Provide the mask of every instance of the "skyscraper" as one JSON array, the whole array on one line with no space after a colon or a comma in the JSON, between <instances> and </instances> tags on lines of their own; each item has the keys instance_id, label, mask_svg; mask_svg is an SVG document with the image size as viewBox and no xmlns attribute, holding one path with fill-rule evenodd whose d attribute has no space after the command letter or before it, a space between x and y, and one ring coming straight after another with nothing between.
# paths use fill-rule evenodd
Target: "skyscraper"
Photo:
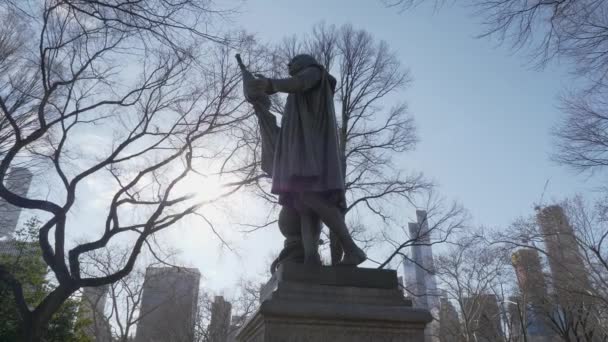
<instances>
[{"instance_id":1,"label":"skyscraper","mask_svg":"<svg viewBox=\"0 0 608 342\"><path fill-rule=\"evenodd\" d=\"M411 258L404 261L404 273L407 293L411 296L415 307L428 309L436 320L428 324L425 332L427 341L436 341L439 333L438 321L440 305L440 294L437 288L435 270L431 242L431 232L429 228L427 215L426 211L416 210L417 222L408 224L410 238L417 240L411 247Z\"/></svg>"},{"instance_id":2,"label":"skyscraper","mask_svg":"<svg viewBox=\"0 0 608 342\"><path fill-rule=\"evenodd\" d=\"M525 310L525 314L519 316L526 318L525 324L527 336L536 336L540 337L549 335L548 318L551 308L548 302L548 292L539 255L536 250L529 248L522 248L513 253L512 258L512 263L516 273L520 292L516 302L518 310Z\"/></svg>"},{"instance_id":3,"label":"skyscraper","mask_svg":"<svg viewBox=\"0 0 608 342\"><path fill-rule=\"evenodd\" d=\"M26 196L29 190L33 174L27 168L19 167L15 167L10 170L6 177L5 181L7 189L16 194L22 196ZM21 211L21 208L13 206L0 197L0 237L6 237L10 238L16 229Z\"/></svg>"},{"instance_id":4,"label":"skyscraper","mask_svg":"<svg viewBox=\"0 0 608 342\"><path fill-rule=\"evenodd\" d=\"M83 302L80 314L83 319L89 323L84 329L85 334L93 341L98 342L111 342L112 340L110 326L105 317L104 312L109 288L108 284L103 286L95 287L87 287L83 288Z\"/></svg>"},{"instance_id":5,"label":"skyscraper","mask_svg":"<svg viewBox=\"0 0 608 342\"><path fill-rule=\"evenodd\" d=\"M512 254L512 264L515 270L520 290L527 298L527 301L540 307L547 296L547 288L542 269L540 257L536 250L529 248L523 248L516 251Z\"/></svg>"},{"instance_id":6,"label":"skyscraper","mask_svg":"<svg viewBox=\"0 0 608 342\"><path fill-rule=\"evenodd\" d=\"M552 205L540 209L537 214L537 220L544 236L548 260L552 276L553 287L557 295L562 298L569 297L575 292L580 292L590 288L588 276L576 239L574 232L562 208L558 205Z\"/></svg>"},{"instance_id":7,"label":"skyscraper","mask_svg":"<svg viewBox=\"0 0 608 342\"><path fill-rule=\"evenodd\" d=\"M507 314L506 318L509 318L505 323L512 341L523 341L528 340L523 338L524 334L524 328L527 332L526 322L522 323L522 321L526 319L525 307L521 302L520 296L510 296L506 302L505 300L505 304L507 304Z\"/></svg>"},{"instance_id":8,"label":"skyscraper","mask_svg":"<svg viewBox=\"0 0 608 342\"><path fill-rule=\"evenodd\" d=\"M210 340L214 342L227 342L229 336L231 323L231 303L227 301L221 296L216 296L212 305L211 314L211 318L209 326L209 332Z\"/></svg>"},{"instance_id":9,"label":"skyscraper","mask_svg":"<svg viewBox=\"0 0 608 342\"><path fill-rule=\"evenodd\" d=\"M459 342L462 337L460 323L457 311L447 297L444 296L440 298L439 326L439 340L442 342Z\"/></svg>"},{"instance_id":10,"label":"skyscraper","mask_svg":"<svg viewBox=\"0 0 608 342\"><path fill-rule=\"evenodd\" d=\"M463 299L464 312L468 318L470 326L469 329L475 336L475 340L479 342L495 342L502 341L501 315L496 296L492 294L480 294L472 297L466 298Z\"/></svg>"},{"instance_id":11,"label":"skyscraper","mask_svg":"<svg viewBox=\"0 0 608 342\"><path fill-rule=\"evenodd\" d=\"M421 248L423 246L415 245L410 246L410 256L404 260L404 275L406 294L412 298L414 306L416 307L428 309L427 296L426 297L427 292L425 280L425 272L423 268ZM417 223L410 223L408 225L411 239L414 239L417 235L419 231L419 227Z\"/></svg>"},{"instance_id":12,"label":"skyscraper","mask_svg":"<svg viewBox=\"0 0 608 342\"><path fill-rule=\"evenodd\" d=\"M197 269L168 267L149 267L146 272L140 311L140 320L137 327L135 342L163 342L168 341L191 342L194 338L194 326L196 317L198 293L200 274Z\"/></svg>"},{"instance_id":13,"label":"skyscraper","mask_svg":"<svg viewBox=\"0 0 608 342\"><path fill-rule=\"evenodd\" d=\"M575 233L562 207L558 205L552 205L540 209L537 214L537 219L545 240L547 258L551 271L551 282L555 307L554 317L569 317L568 322L572 322L568 328L580 335L600 331L596 328L598 324L596 308L603 308L590 293L593 293L587 270L577 240ZM596 337L600 338L601 334L596 333Z\"/></svg>"}]
</instances>

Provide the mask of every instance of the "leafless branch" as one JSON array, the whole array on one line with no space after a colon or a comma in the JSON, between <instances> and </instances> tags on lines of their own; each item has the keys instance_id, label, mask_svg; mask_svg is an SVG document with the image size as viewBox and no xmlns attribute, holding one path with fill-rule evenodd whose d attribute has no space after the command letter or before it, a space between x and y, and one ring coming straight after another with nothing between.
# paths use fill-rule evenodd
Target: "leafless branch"
<instances>
[{"instance_id":1,"label":"leafless branch","mask_svg":"<svg viewBox=\"0 0 608 342\"><path fill-rule=\"evenodd\" d=\"M26 335L23 340L36 341L42 328L62 303L80 287L105 285L118 281L131 272L139 255L155 234L196 213L202 216L201 205L193 197L183 194L180 187L203 159L194 159L195 151L211 151L222 134L231 130L246 117L238 91L240 73L227 62L233 57L228 45L240 44L243 35L218 35L210 33L205 28L211 19L227 15L229 11L216 10L208 1L190 0L177 2L157 1L142 2L100 1L48 1L0 2L0 15L16 25L1 25L0 37L0 197L13 206L43 213L48 218L39 229L39 242L45 259L59 284L38 304L23 312ZM106 222L89 222L91 227L98 227L101 234L69 248L66 243L66 231L74 226L74 209L81 198L82 183L96 181L108 183L111 196L100 199L108 205ZM5 182L9 169L19 165L38 166L37 161L44 163L44 173L53 181L51 194L44 199L16 193L7 188ZM128 257L110 273L89 276L82 274L82 256L103 249L124 235L131 242ZM17 300L24 300L15 286Z\"/></svg>"}]
</instances>

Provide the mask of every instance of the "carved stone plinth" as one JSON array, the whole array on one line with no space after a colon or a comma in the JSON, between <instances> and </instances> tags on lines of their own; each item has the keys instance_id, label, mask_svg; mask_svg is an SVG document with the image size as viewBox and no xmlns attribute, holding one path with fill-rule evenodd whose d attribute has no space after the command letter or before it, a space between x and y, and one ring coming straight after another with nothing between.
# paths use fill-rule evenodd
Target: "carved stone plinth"
<instances>
[{"instance_id":1,"label":"carved stone plinth","mask_svg":"<svg viewBox=\"0 0 608 342\"><path fill-rule=\"evenodd\" d=\"M405 300L398 287L396 272L391 270L364 269L351 267L312 267L299 264L283 264L262 290L260 307L239 332L237 339L240 342L307 342L311 341L330 342L413 342L424 341L424 328L431 319L429 311L411 308L411 302Z\"/></svg>"}]
</instances>

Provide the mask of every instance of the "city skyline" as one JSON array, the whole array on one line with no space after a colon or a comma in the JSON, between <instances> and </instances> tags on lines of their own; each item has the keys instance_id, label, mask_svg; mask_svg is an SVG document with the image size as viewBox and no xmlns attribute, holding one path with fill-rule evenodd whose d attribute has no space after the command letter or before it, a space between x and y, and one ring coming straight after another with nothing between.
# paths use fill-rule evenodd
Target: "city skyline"
<instances>
[{"instance_id":1,"label":"city skyline","mask_svg":"<svg viewBox=\"0 0 608 342\"><path fill-rule=\"evenodd\" d=\"M530 248L521 248L513 251L511 261L520 291L503 303L492 293L479 293L472 297L464 297L461 310L473 315L472 319L477 325L473 326L481 341L491 341L504 334L513 334L518 337L522 334L518 315L523 315L526 320L523 324L530 342L549 342L554 335L548 326L545 310L559 310L548 306L548 298L572 298L576 301L588 301L585 297L573 295L572 289L591 286L574 237L574 232L562 207L557 204L537 209L537 218L547 249L547 266L543 266L538 251ZM431 241L433 237L429 228L426 211L417 211L418 222L408 224L413 237L421 237L418 245L411 246L411 260L405 260L403 271L405 278L405 294L413 300L414 306L430 310L438 320L428 325L427 341L438 341L437 336L451 336L459 331L459 314L442 289L437 286ZM137 327L135 338L153 338L146 334L155 329L146 328L154 325L151 321L178 312L170 308L178 303L197 303L198 287L193 285L200 277L199 270L167 267L148 267L146 274L142 307L142 319ZM105 321L104 314L108 293L108 286L99 288L84 288L83 297L91 307L85 313L94 322L87 331L96 335L97 341L109 341L110 328ZM211 319L208 329L211 336L217 336L220 342L229 341L237 330L231 325L231 303L220 296L216 296L211 309ZM503 321L503 310L507 310L512 325L503 330L507 323ZM544 274L549 274L552 293L548 289ZM180 280L180 275L187 277ZM196 304L191 310L196 311ZM577 275L573 279L572 272Z\"/></svg>"}]
</instances>

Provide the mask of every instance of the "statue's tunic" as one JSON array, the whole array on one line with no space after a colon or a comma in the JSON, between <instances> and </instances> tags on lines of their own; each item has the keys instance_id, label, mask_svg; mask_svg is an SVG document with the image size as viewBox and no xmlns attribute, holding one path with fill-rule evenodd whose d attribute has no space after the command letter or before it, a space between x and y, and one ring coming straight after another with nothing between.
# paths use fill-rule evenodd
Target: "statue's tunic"
<instances>
[{"instance_id":1,"label":"statue's tunic","mask_svg":"<svg viewBox=\"0 0 608 342\"><path fill-rule=\"evenodd\" d=\"M284 92L288 94L275 151L272 176L272 193L280 195L278 200L283 204L289 204L292 193L303 192L320 192L342 205L345 187L340 158L339 145L333 100L335 81L321 66L314 64L305 66L292 77L284 79L277 79L271 80L272 92Z\"/></svg>"}]
</instances>

